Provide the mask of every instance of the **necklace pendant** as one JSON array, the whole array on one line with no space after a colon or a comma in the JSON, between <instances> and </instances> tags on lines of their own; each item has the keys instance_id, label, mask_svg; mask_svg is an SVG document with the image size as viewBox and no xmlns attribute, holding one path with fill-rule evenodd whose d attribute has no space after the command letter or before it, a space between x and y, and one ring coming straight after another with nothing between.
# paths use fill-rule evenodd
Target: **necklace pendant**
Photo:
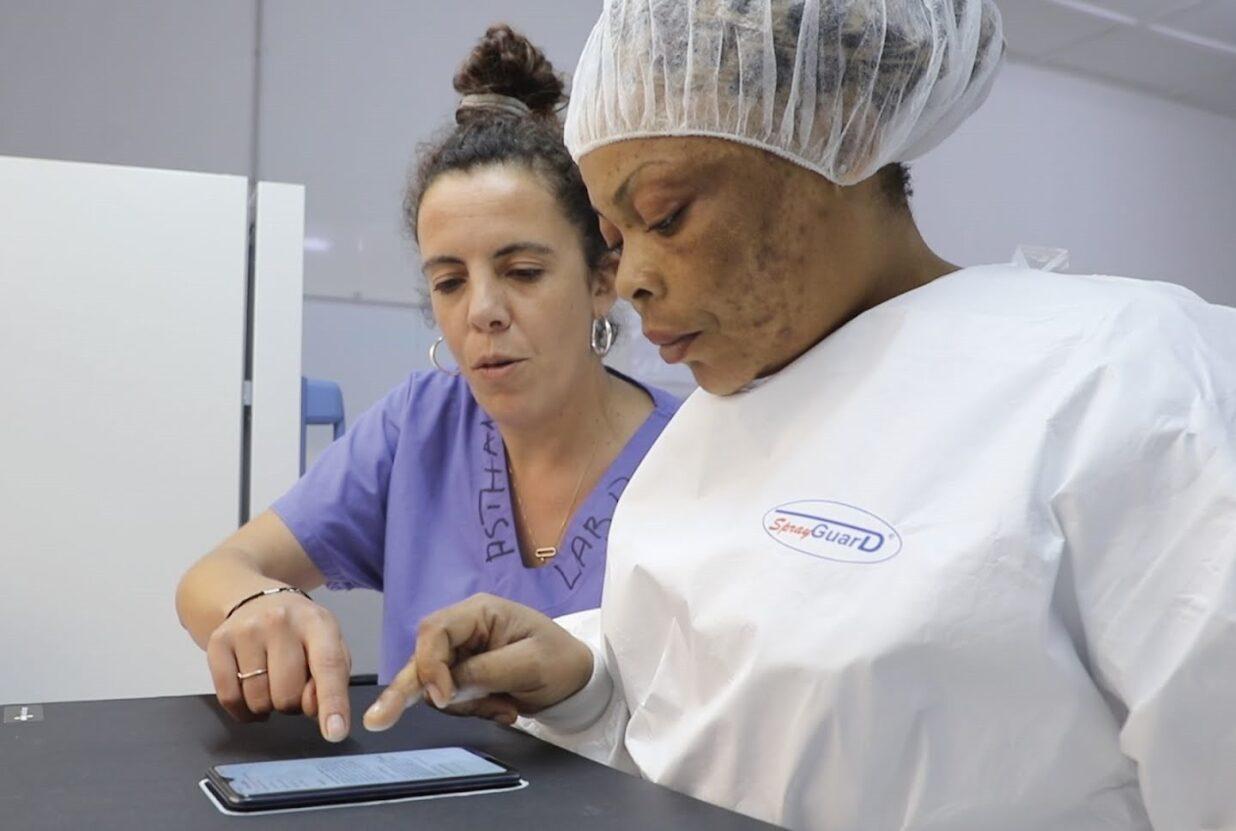
<instances>
[{"instance_id":1,"label":"necklace pendant","mask_svg":"<svg viewBox=\"0 0 1236 831\"><path fill-rule=\"evenodd\" d=\"M542 547L535 550L534 555L537 560L541 562L544 562L551 559L557 555L557 547Z\"/></svg>"}]
</instances>

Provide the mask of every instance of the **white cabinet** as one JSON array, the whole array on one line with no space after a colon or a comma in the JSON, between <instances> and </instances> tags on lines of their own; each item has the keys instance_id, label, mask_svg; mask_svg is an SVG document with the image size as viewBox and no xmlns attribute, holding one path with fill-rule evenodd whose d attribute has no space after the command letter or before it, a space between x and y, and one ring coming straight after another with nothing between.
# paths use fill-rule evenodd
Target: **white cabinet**
<instances>
[{"instance_id":1,"label":"white cabinet","mask_svg":"<svg viewBox=\"0 0 1236 831\"><path fill-rule=\"evenodd\" d=\"M242 177L0 157L0 703L179 694L211 689L203 658L175 619L174 585L191 562L232 531L249 509L259 510L297 477L304 189L289 185L251 184ZM252 408L243 401L251 377ZM257 233L250 256L251 222Z\"/></svg>"}]
</instances>

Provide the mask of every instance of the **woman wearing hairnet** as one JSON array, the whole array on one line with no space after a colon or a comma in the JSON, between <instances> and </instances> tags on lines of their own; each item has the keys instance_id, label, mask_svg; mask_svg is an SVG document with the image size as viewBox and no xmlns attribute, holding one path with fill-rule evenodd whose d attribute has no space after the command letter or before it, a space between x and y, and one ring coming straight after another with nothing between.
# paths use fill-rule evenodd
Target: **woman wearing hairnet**
<instances>
[{"instance_id":1,"label":"woman wearing hairnet","mask_svg":"<svg viewBox=\"0 0 1236 831\"><path fill-rule=\"evenodd\" d=\"M703 388L682 407L629 485L613 521L602 609L556 622L511 602L481 595L427 618L414 657L366 718L381 728L422 691L438 706L508 722L523 714L538 735L697 797L797 829L1188 829L1236 827L1236 314L1168 284L1044 273L1007 266L957 268L927 249L905 204L905 162L934 147L983 101L1002 56L998 10L979 0L607 0L575 75L566 131L610 245L621 249L618 283L667 361L685 361Z\"/></svg>"}]
</instances>

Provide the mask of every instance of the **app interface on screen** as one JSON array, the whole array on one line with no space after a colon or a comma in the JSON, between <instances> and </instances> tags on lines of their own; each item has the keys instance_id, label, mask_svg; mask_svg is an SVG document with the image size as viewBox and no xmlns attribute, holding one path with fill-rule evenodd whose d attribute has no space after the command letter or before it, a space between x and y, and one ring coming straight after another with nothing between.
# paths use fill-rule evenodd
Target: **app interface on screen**
<instances>
[{"instance_id":1,"label":"app interface on screen","mask_svg":"<svg viewBox=\"0 0 1236 831\"><path fill-rule=\"evenodd\" d=\"M230 780L231 787L240 795L257 795L295 791L335 789L346 787L412 781L427 781L454 777L501 773L504 769L462 748L441 748L434 749L363 755L221 765L217 769L220 775Z\"/></svg>"}]
</instances>

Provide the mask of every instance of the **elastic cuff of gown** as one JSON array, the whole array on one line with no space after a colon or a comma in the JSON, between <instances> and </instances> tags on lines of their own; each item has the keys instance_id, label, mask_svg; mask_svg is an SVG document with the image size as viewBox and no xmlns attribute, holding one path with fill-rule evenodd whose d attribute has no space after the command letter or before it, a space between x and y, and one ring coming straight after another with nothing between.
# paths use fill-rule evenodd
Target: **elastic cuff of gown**
<instances>
[{"instance_id":1,"label":"elastic cuff of gown","mask_svg":"<svg viewBox=\"0 0 1236 831\"><path fill-rule=\"evenodd\" d=\"M586 685L570 697L532 717L543 726L559 733L572 733L584 731L593 725L606 711L612 698L614 685L599 649L589 645L593 658L593 672Z\"/></svg>"}]
</instances>

